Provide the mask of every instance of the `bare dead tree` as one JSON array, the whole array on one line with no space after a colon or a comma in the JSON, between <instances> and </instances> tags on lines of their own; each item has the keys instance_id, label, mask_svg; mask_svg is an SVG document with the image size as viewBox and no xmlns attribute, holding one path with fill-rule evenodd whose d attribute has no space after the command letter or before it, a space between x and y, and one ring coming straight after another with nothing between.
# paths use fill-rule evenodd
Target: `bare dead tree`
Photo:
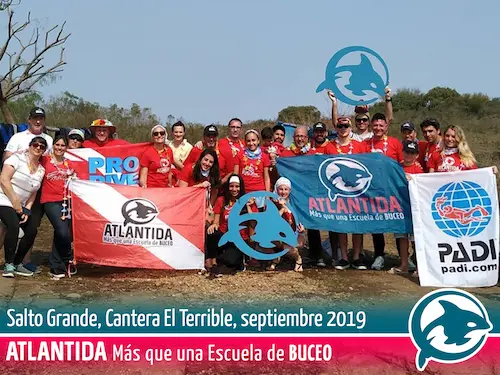
<instances>
[{"instance_id":1,"label":"bare dead tree","mask_svg":"<svg viewBox=\"0 0 500 375\"><path fill-rule=\"evenodd\" d=\"M23 23L14 22L14 12L11 7L7 7L7 35L4 43L0 48L0 66L6 66L6 74L0 74L0 109L6 123L14 123L13 117L8 107L9 100L33 91L35 86L42 81L49 79L56 73L62 72L65 64L64 57L64 44L71 34L64 34L65 21L61 26L56 25L43 33L38 26L33 26L30 12ZM59 58L47 63L51 51L60 47ZM31 35L28 40L25 36L31 28ZM2 64L3 59L8 59L7 64Z\"/></svg>"}]
</instances>

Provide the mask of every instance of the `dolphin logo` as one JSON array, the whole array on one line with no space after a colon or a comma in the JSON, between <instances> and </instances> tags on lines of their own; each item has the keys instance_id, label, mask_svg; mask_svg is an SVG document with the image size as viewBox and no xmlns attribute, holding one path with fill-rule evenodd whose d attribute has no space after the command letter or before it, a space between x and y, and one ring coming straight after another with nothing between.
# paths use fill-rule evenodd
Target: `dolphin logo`
<instances>
[{"instance_id":1,"label":"dolphin logo","mask_svg":"<svg viewBox=\"0 0 500 375\"><path fill-rule=\"evenodd\" d=\"M297 237L288 223L282 218L274 204L270 202L266 206L266 210L258 213L249 213L241 215L241 210L250 198L268 197L279 198L276 194L268 192L252 192L240 197L231 210L228 219L228 231L220 239L218 245L221 246L231 241L241 251L249 256L258 260L272 260L286 254L289 250L284 250L280 252L272 254L265 254L251 248L241 237L240 230L246 228L242 224L248 221L253 220L257 221L255 233L251 238L263 248L272 248L275 246L272 242L283 242L293 247L297 245Z\"/></svg>"},{"instance_id":2,"label":"dolphin logo","mask_svg":"<svg viewBox=\"0 0 500 375\"><path fill-rule=\"evenodd\" d=\"M413 343L418 349L416 357L416 367L422 372L431 359L443 363L456 363L464 361L476 354L482 347L486 340L488 332L493 328L486 310L480 301L469 293L455 289L440 289L426 295L415 305L410 314L409 323L409 329ZM429 322L430 316L435 318ZM424 319L427 324L422 326Z\"/></svg>"},{"instance_id":3,"label":"dolphin logo","mask_svg":"<svg viewBox=\"0 0 500 375\"><path fill-rule=\"evenodd\" d=\"M159 212L157 208L153 203L148 200L144 199L133 199L126 202L122 207L122 214L124 218L124 227L129 223L138 224L145 224L150 222L157 216Z\"/></svg>"},{"instance_id":4,"label":"dolphin logo","mask_svg":"<svg viewBox=\"0 0 500 375\"><path fill-rule=\"evenodd\" d=\"M330 176L329 180L332 185L336 187L342 182L345 187L351 187L356 188L360 183L361 179L372 177L369 173L361 169L352 168L344 164L339 163L335 165L340 169L335 173Z\"/></svg>"},{"instance_id":5,"label":"dolphin logo","mask_svg":"<svg viewBox=\"0 0 500 375\"><path fill-rule=\"evenodd\" d=\"M323 185L328 191L330 200L335 201L338 196L351 197L355 197L364 193L369 187L373 177L365 165L356 160L343 157L335 157L324 160L319 168L318 172L320 180Z\"/></svg>"},{"instance_id":6,"label":"dolphin logo","mask_svg":"<svg viewBox=\"0 0 500 375\"><path fill-rule=\"evenodd\" d=\"M389 82L389 74L387 66L381 57L374 51L368 48L360 46L354 46L345 48L337 52L330 60L327 66L325 74L325 80L317 86L316 93L320 92L326 89L332 90L339 99L349 105L370 104L376 101L377 97L369 99L366 98L370 91L382 96L386 95L384 91ZM339 88L336 81L343 76L345 72L350 73L348 84L344 87L351 92L353 96L357 97L364 96L363 100L346 96ZM356 65L344 65L338 66L341 59L347 55L355 52L360 54L360 63ZM367 54L373 56L381 63L384 68L386 78L385 82L381 76L374 68Z\"/></svg>"}]
</instances>

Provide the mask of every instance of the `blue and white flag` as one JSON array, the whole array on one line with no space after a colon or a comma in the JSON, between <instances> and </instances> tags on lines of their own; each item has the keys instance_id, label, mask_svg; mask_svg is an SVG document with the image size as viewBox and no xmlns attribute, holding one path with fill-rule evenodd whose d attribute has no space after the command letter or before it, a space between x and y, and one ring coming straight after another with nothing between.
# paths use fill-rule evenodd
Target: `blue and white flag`
<instances>
[{"instance_id":1,"label":"blue and white flag","mask_svg":"<svg viewBox=\"0 0 500 375\"><path fill-rule=\"evenodd\" d=\"M278 170L280 175L292 180L291 203L305 228L332 231L342 233L412 233L412 227L408 188L408 184L402 167L390 158L380 154L371 153L352 155L310 155L278 159Z\"/></svg>"},{"instance_id":2,"label":"blue and white flag","mask_svg":"<svg viewBox=\"0 0 500 375\"><path fill-rule=\"evenodd\" d=\"M496 178L491 167L477 170L416 175L410 182L410 190L420 284L424 286L447 287L484 287L497 285L499 273L499 211Z\"/></svg>"}]
</instances>

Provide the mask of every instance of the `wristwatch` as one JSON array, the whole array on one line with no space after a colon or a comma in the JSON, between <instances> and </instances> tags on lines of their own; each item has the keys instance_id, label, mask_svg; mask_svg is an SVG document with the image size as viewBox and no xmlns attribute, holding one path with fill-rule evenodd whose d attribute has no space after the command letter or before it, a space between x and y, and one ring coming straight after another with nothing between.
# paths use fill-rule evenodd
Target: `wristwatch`
<instances>
[{"instance_id":1,"label":"wristwatch","mask_svg":"<svg viewBox=\"0 0 500 375\"><path fill-rule=\"evenodd\" d=\"M392 97L390 98L386 98L385 101L388 102L392 102Z\"/></svg>"}]
</instances>

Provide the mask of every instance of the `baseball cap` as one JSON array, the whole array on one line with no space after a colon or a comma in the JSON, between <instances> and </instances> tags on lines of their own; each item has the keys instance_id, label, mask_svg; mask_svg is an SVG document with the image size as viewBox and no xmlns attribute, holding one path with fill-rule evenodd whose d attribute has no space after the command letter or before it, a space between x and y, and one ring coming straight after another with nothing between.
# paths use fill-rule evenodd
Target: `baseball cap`
<instances>
[{"instance_id":1,"label":"baseball cap","mask_svg":"<svg viewBox=\"0 0 500 375\"><path fill-rule=\"evenodd\" d=\"M410 121L406 121L400 126L401 131L407 130L414 131L415 129L415 125Z\"/></svg>"},{"instance_id":2,"label":"baseball cap","mask_svg":"<svg viewBox=\"0 0 500 375\"><path fill-rule=\"evenodd\" d=\"M36 107L32 109L29 114L29 118L35 117L37 116L46 118L44 117L46 117L44 109L43 109L39 107Z\"/></svg>"},{"instance_id":3,"label":"baseball cap","mask_svg":"<svg viewBox=\"0 0 500 375\"><path fill-rule=\"evenodd\" d=\"M403 152L418 154L419 152L418 143L414 141L408 140L407 140L403 142Z\"/></svg>"},{"instance_id":4,"label":"baseball cap","mask_svg":"<svg viewBox=\"0 0 500 375\"><path fill-rule=\"evenodd\" d=\"M327 129L326 125L325 124L321 122L317 122L313 127L313 131L326 131Z\"/></svg>"},{"instance_id":5,"label":"baseball cap","mask_svg":"<svg viewBox=\"0 0 500 375\"><path fill-rule=\"evenodd\" d=\"M214 125L209 125L205 127L203 133L204 136L218 136L218 130L216 126Z\"/></svg>"},{"instance_id":6,"label":"baseball cap","mask_svg":"<svg viewBox=\"0 0 500 375\"><path fill-rule=\"evenodd\" d=\"M72 135L77 135L81 137L83 139L85 139L85 136L82 130L78 129L73 129L68 133L68 137Z\"/></svg>"}]
</instances>

